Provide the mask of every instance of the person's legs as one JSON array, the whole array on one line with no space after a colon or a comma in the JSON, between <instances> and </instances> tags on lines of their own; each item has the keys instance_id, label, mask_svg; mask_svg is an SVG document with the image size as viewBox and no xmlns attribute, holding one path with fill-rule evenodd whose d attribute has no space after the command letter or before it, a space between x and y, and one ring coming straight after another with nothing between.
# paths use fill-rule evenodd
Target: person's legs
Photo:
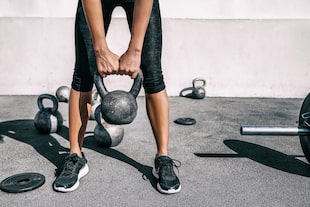
<instances>
[{"instance_id":1,"label":"person's legs","mask_svg":"<svg viewBox=\"0 0 310 207\"><path fill-rule=\"evenodd\" d=\"M158 0L154 0L153 6L148 27L146 33L142 50L141 67L144 76L143 85L145 90L146 108L156 142L157 150L155 162L155 167L153 172L154 176L158 178L159 181L157 187L160 192L165 193L177 193L182 189L178 178L174 172L173 167L178 167L174 161L168 156L169 134L169 103L162 72L161 64L162 42L162 34L161 19ZM132 27L133 11L133 4L128 3L124 5L127 16L128 23L130 28Z\"/></svg>"},{"instance_id":2,"label":"person's legs","mask_svg":"<svg viewBox=\"0 0 310 207\"><path fill-rule=\"evenodd\" d=\"M77 155L82 156L81 150L83 145L85 133L88 121L90 116L91 110L91 100L93 84L93 74L97 69L94 51L93 48L92 39L83 10L81 2L79 1L76 18L75 38L76 56L75 70L73 75L72 88L70 95L69 106L69 130L70 150L70 154L76 153ZM111 21L111 17L113 10L115 6L110 4L106 3L103 8L104 19L105 25L105 31L107 32L109 25Z\"/></svg>"},{"instance_id":3,"label":"person's legs","mask_svg":"<svg viewBox=\"0 0 310 207\"><path fill-rule=\"evenodd\" d=\"M92 91L88 92L82 92L72 89L70 94L69 105L69 132L70 150L70 154L74 154L75 152L78 156L82 157L82 148L84 140L85 130L86 132L87 123L89 119L91 111L91 99Z\"/></svg>"},{"instance_id":4,"label":"person's legs","mask_svg":"<svg viewBox=\"0 0 310 207\"><path fill-rule=\"evenodd\" d=\"M146 33L143 48L142 50L141 67L144 77L143 84L146 94L145 96L146 100L146 106L149 119L152 127L156 142L157 146L157 155L168 155L169 129L169 103L167 94L165 88L165 84L164 84L161 66L162 38L161 20L158 1L154 0L152 11L148 27ZM129 27L131 30L133 15L134 1L130 2L127 2L122 5L126 13Z\"/></svg>"},{"instance_id":5,"label":"person's legs","mask_svg":"<svg viewBox=\"0 0 310 207\"><path fill-rule=\"evenodd\" d=\"M169 104L168 97L165 89L160 92L151 94L145 94L147 112L148 114L155 138L157 146L157 156L168 156L169 133Z\"/></svg>"},{"instance_id":6,"label":"person's legs","mask_svg":"<svg viewBox=\"0 0 310 207\"><path fill-rule=\"evenodd\" d=\"M62 171L55 181L53 186L56 191L67 192L75 190L79 185L79 180L88 173L89 170L86 159L82 151L85 133L91 110L91 105L93 82L93 74L97 69L96 64L96 60L93 48L91 36L88 27L82 7L81 1L79 1L76 17L75 30L76 59L69 102L69 130L70 152L65 161ZM106 32L111 19L112 9L113 7L105 7L105 10L110 8L111 10L104 12L106 21L105 22Z\"/></svg>"}]
</instances>

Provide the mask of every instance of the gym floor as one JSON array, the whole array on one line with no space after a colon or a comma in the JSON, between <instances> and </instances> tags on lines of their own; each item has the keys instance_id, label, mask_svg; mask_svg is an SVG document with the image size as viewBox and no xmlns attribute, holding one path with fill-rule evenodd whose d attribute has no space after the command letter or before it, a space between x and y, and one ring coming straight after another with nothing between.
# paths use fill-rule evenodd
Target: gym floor
<instances>
[{"instance_id":1,"label":"gym floor","mask_svg":"<svg viewBox=\"0 0 310 207\"><path fill-rule=\"evenodd\" d=\"M298 137L280 136L275 137L267 136L240 136L240 125L280 125L295 126L303 99L241 98L225 98L207 97L202 100L196 100L178 97L170 97L170 117L171 121L170 134L170 156L182 162L178 173L182 186L182 190L179 194L171 195L160 194L156 189L156 183L151 174L156 149L149 122L146 115L144 97L138 97L138 114L134 122L129 125L125 125L125 136L120 145L110 149L99 148L93 137L93 132L96 122L91 120L88 126L84 150L90 169L89 174L82 179L79 187L76 191L69 193L59 193L53 191L52 184L55 178L56 169L62 165L64 157L68 151L68 124L67 103L59 103L59 110L64 118L64 125L59 133L44 135L38 134L33 124L33 119L38 110L37 105L37 96L0 96L0 104L1 108L0 117L0 180L19 173L36 172L43 174L46 180L43 186L34 190L17 194L7 193L0 191L0 206L24 206L89 206L93 207L100 206L196 206L285 206L304 207L310 205L310 166L303 154ZM188 126L176 124L172 121L180 117L187 117L196 118L197 124ZM197 156L193 153L201 153L209 156L205 157Z\"/></svg>"}]
</instances>

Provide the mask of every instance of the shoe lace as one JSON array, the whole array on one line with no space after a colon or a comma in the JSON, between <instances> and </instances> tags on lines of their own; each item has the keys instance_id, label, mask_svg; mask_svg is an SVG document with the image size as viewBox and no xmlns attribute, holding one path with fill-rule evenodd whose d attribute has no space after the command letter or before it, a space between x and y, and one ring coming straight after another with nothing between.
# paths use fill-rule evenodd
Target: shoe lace
<instances>
[{"instance_id":1,"label":"shoe lace","mask_svg":"<svg viewBox=\"0 0 310 207\"><path fill-rule=\"evenodd\" d=\"M177 169L177 170L179 174L179 169L177 168L181 167L181 162L178 160L172 159L169 159L165 160L159 163L159 169L163 167L163 168L168 169L169 169L168 173L169 171L172 175L173 173L173 168Z\"/></svg>"},{"instance_id":2,"label":"shoe lace","mask_svg":"<svg viewBox=\"0 0 310 207\"><path fill-rule=\"evenodd\" d=\"M75 165L76 164L78 160L74 157L70 156L68 156L64 165L64 167L62 173L63 176L67 176L71 175Z\"/></svg>"}]
</instances>

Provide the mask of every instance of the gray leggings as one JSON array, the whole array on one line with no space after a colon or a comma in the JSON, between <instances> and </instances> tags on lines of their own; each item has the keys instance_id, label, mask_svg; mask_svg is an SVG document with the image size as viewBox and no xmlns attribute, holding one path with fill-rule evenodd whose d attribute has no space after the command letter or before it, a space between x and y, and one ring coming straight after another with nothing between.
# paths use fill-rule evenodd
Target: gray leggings
<instances>
[{"instance_id":1,"label":"gray leggings","mask_svg":"<svg viewBox=\"0 0 310 207\"><path fill-rule=\"evenodd\" d=\"M161 63L162 43L162 32L160 10L158 0L154 0L153 6L148 27L146 33L142 50L141 67L144 79L143 81L143 85L145 92L150 94L159 92L166 88L163 78ZM84 14L81 2L81 0L79 0L76 16L75 25L75 45L76 57L75 66L72 83L72 88L78 91L87 92L91 91L94 85L93 76L94 72L97 70L96 59L93 47L91 36ZM111 21L111 16L115 7L120 6L125 10L129 27L131 29L133 17L134 0L102 0L104 19L105 32L108 28Z\"/></svg>"}]
</instances>

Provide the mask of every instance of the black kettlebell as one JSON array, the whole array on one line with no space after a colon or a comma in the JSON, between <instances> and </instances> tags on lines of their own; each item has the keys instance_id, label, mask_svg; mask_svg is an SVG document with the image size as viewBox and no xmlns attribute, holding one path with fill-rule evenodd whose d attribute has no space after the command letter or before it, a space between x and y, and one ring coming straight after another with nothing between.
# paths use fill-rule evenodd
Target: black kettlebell
<instances>
[{"instance_id":1,"label":"black kettlebell","mask_svg":"<svg viewBox=\"0 0 310 207\"><path fill-rule=\"evenodd\" d=\"M95 111L94 114L97 124L94 130L94 137L99 146L108 148L110 147L114 147L120 144L123 139L124 133L124 129L122 126L118 125L114 125L106 123L101 117L101 108L102 107L98 106Z\"/></svg>"},{"instance_id":2,"label":"black kettlebell","mask_svg":"<svg viewBox=\"0 0 310 207\"><path fill-rule=\"evenodd\" d=\"M43 94L38 97L37 102L37 103L39 110L36 114L34 118L34 125L38 132L44 134L54 133L58 131L59 131L63 124L63 118L61 114L58 110L58 101L56 97L52 95L48 94ZM51 100L53 104L52 108L50 107L44 107L43 102L44 98L45 99Z\"/></svg>"},{"instance_id":3,"label":"black kettlebell","mask_svg":"<svg viewBox=\"0 0 310 207\"><path fill-rule=\"evenodd\" d=\"M204 87L206 83L204 79L196 78L192 81L192 85L194 86L185 88L180 92L179 96L184 97L195 99L203 99L205 96L206 92ZM197 84L200 82L201 82L201 84Z\"/></svg>"},{"instance_id":4,"label":"black kettlebell","mask_svg":"<svg viewBox=\"0 0 310 207\"><path fill-rule=\"evenodd\" d=\"M197 99L202 99L204 98L206 94L205 89L206 81L204 79L196 78L192 81L192 83L194 88L193 93L193 97ZM200 83L202 84L197 84Z\"/></svg>"},{"instance_id":5,"label":"black kettlebell","mask_svg":"<svg viewBox=\"0 0 310 207\"><path fill-rule=\"evenodd\" d=\"M136 99L140 91L142 84L142 73L140 70L137 76L134 80L133 84L129 92L121 90L117 90L109 92L104 85L103 78L99 74L97 70L94 74L94 82L99 94L101 97L101 110L102 116L105 121L110 124L115 124L119 125L131 123L135 118L137 114L137 110L138 108L137 104Z\"/></svg>"}]
</instances>

